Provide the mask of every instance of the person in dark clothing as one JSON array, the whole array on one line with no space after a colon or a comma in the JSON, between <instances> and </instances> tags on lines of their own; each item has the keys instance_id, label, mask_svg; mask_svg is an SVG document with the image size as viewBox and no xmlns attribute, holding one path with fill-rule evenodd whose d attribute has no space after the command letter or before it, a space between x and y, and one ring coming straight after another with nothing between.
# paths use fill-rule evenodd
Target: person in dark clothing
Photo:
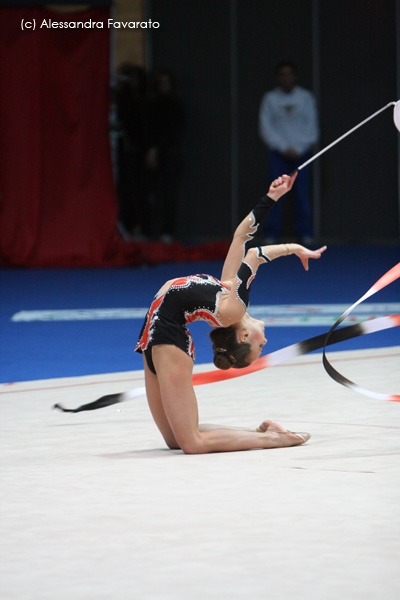
<instances>
[{"instance_id":1,"label":"person in dark clothing","mask_svg":"<svg viewBox=\"0 0 400 600\"><path fill-rule=\"evenodd\" d=\"M172 241L176 234L176 220L180 195L182 172L182 144L184 117L182 101L173 76L167 70L159 70L154 73L152 91L149 100L148 143L149 147L146 156L146 165L149 170L150 188L150 198L152 209L152 217L150 221L153 227L153 236L167 242Z\"/></svg>"},{"instance_id":2,"label":"person in dark clothing","mask_svg":"<svg viewBox=\"0 0 400 600\"><path fill-rule=\"evenodd\" d=\"M119 201L119 219L128 236L133 235L144 235L148 221L147 214L146 173L145 165L147 104L146 99L146 75L143 68L125 62L119 69L116 98L118 119L121 131L118 156L118 181L117 186Z\"/></svg>"}]
</instances>

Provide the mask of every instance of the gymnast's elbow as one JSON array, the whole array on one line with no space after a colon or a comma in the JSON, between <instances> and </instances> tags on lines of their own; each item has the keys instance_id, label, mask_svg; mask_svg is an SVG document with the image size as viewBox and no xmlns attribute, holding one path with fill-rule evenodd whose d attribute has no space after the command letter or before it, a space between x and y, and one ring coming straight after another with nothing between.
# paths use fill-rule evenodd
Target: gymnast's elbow
<instances>
[{"instance_id":1,"label":"gymnast's elbow","mask_svg":"<svg viewBox=\"0 0 400 600\"><path fill-rule=\"evenodd\" d=\"M239 243L244 246L249 240L248 230L244 231L243 232L243 228L239 226L235 231L233 237L233 241Z\"/></svg>"}]
</instances>

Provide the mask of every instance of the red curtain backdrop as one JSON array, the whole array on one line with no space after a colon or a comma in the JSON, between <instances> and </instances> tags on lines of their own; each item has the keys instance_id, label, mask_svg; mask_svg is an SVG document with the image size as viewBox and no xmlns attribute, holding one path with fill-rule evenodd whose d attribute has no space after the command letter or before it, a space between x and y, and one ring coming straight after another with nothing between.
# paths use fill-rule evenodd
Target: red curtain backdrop
<instances>
[{"instance_id":1,"label":"red curtain backdrop","mask_svg":"<svg viewBox=\"0 0 400 600\"><path fill-rule=\"evenodd\" d=\"M109 84L109 31L107 27L108 9L98 8L67 15L37 7L22 9L2 9L0 38L1 52L1 198L0 245L2 258L12 265L42 266L53 265L97 265L105 261L115 242L115 229L117 206L113 185L108 137ZM59 21L102 21L104 29L57 29L39 28L44 18ZM36 30L21 30L21 19L36 21Z\"/></svg>"},{"instance_id":2,"label":"red curtain backdrop","mask_svg":"<svg viewBox=\"0 0 400 600\"><path fill-rule=\"evenodd\" d=\"M109 116L109 69L110 31L107 26L109 8L93 8L75 13L61 14L42 7L0 9L0 117L1 121L0 146L0 264L8 266L98 266L151 263L172 260L190 260L222 257L227 250L224 242L186 249L179 244L169 245L124 243L118 233L117 221L118 206L113 182L108 128ZM40 27L44 19L58 21L90 21L103 22L103 28L64 29ZM36 29L21 30L22 19L36 22Z\"/></svg>"}]
</instances>

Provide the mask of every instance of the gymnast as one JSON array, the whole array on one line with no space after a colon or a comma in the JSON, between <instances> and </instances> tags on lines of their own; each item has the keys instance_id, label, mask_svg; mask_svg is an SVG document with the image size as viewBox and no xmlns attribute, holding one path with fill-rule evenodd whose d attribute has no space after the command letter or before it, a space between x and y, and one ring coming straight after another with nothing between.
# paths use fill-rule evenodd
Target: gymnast
<instances>
[{"instance_id":1,"label":"gymnast","mask_svg":"<svg viewBox=\"0 0 400 600\"><path fill-rule=\"evenodd\" d=\"M157 293L147 313L135 350L143 354L146 392L150 409L155 422L169 448L180 449L189 454L195 454L293 446L305 443L311 435L290 432L280 425L265 419L257 429L235 428L216 425L198 425L198 406L192 383L194 348L191 335L185 326L197 320L205 320L213 329L210 335L213 344L214 364L221 369L246 367L258 359L266 342L263 321L252 318L247 312L251 285L259 266L279 257L294 254L299 258L307 271L309 258L319 258L327 246L312 251L295 243L248 248L262 222L279 198L291 189L297 174L291 177L284 175L273 181L268 192L237 228L225 260L220 280L204 274L181 277L167 281Z\"/></svg>"}]
</instances>

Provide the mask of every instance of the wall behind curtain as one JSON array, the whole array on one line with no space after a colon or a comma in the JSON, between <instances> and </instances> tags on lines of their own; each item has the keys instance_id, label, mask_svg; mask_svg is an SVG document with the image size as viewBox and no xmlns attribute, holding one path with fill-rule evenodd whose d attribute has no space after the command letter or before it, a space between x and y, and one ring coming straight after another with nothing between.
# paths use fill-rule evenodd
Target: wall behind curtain
<instances>
[{"instance_id":1,"label":"wall behind curtain","mask_svg":"<svg viewBox=\"0 0 400 600\"><path fill-rule=\"evenodd\" d=\"M343 133L391 101L397 101L396 82L400 65L396 65L396 2L392 0L365 2L361 0L352 0L344 3L320 1L320 41L321 91L320 105L322 128L322 145L326 145ZM370 243L377 240L384 243L399 240L398 170L399 160L397 149L399 134L393 124L393 109L387 109L334 148L321 159L321 179L323 184L321 202L323 235L352 242Z\"/></svg>"},{"instance_id":2,"label":"wall behind curtain","mask_svg":"<svg viewBox=\"0 0 400 600\"><path fill-rule=\"evenodd\" d=\"M231 201L236 202L231 183L235 177L238 184L238 215L243 216L266 190L266 150L258 136L258 111L263 93L274 85L273 68L278 60L290 59L297 63L301 77L300 84L311 89L315 80L320 82L316 92L319 101L322 148L390 101L397 100L396 33L396 0L331 2L318 0L148 0L150 16L160 22L160 29L151 33L153 66L170 68L180 81L187 114L185 141L185 172L181 216L182 235L190 239L200 233L214 236L231 234ZM319 159L320 179L321 234L323 240L338 242L399 242L398 168L397 133L388 110ZM238 145L236 165L231 161L232 117L235 110ZM233 83L233 60L236 56L236 79ZM232 20L232 11L236 11L236 28ZM287 196L286 203L290 211L291 204Z\"/></svg>"}]
</instances>

